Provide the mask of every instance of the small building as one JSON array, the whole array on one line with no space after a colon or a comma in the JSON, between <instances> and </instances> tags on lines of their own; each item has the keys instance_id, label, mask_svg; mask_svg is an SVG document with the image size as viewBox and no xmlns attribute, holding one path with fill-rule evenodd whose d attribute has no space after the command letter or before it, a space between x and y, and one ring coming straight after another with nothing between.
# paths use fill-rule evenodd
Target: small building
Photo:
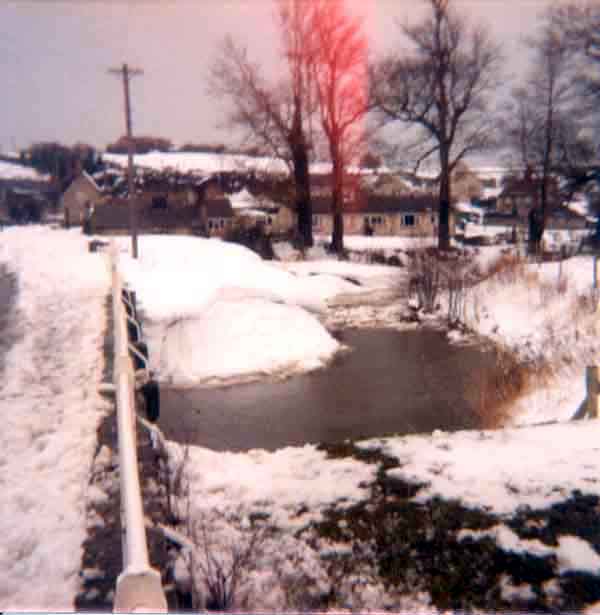
<instances>
[{"instance_id":1,"label":"small building","mask_svg":"<svg viewBox=\"0 0 600 615\"><path fill-rule=\"evenodd\" d=\"M87 212L92 208L94 208L106 201L106 196L93 178L87 172L83 171L80 175L75 178L61 196L59 202L59 211L63 216L66 227L73 225L83 225L85 221Z\"/></svg>"}]
</instances>

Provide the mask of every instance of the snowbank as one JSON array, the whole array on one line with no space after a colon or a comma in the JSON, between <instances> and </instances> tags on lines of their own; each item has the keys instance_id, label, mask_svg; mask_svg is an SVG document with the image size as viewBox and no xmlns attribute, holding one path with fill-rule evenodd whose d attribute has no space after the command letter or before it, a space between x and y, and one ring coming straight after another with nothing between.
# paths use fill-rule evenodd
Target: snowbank
<instances>
[{"instance_id":1,"label":"snowbank","mask_svg":"<svg viewBox=\"0 0 600 615\"><path fill-rule=\"evenodd\" d=\"M260 298L241 301L217 301L204 311L199 318L177 321L169 328L161 355L160 373L162 377L179 386L199 384L205 385L252 379L263 374L284 374L322 368L338 350L340 346L313 317L299 307L281 305Z\"/></svg>"},{"instance_id":2,"label":"snowbank","mask_svg":"<svg viewBox=\"0 0 600 615\"><path fill-rule=\"evenodd\" d=\"M0 435L0 483L2 487L2 513L0 517L0 605L4 610L73 611L75 595L78 591L83 542L86 536L86 493L96 442L96 425L111 406L95 392L102 378L104 333L106 325L104 303L109 292L108 271L103 256L88 253L86 241L79 231L55 231L41 227L17 227L4 230L1 235L0 261L18 275L17 320L20 337L7 355L0 396L3 425Z\"/></svg>"},{"instance_id":3,"label":"snowbank","mask_svg":"<svg viewBox=\"0 0 600 615\"><path fill-rule=\"evenodd\" d=\"M159 378L185 384L218 382L251 378L260 374L277 374L310 370L325 364L341 347L327 332L314 315L324 313L328 303L338 294L361 292L361 288L337 275L314 275L285 271L275 263L266 262L246 248L217 240L186 237L145 236L140 238L140 257L137 262L122 254L122 267L125 277L136 291L144 317L149 344L152 367L157 370ZM121 240L124 250L129 244Z\"/></svg>"}]
</instances>

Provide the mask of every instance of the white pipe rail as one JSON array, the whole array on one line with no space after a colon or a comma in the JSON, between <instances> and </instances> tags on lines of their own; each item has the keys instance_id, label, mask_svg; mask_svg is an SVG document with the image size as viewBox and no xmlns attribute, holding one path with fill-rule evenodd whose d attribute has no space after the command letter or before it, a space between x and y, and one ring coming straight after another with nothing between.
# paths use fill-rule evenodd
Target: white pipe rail
<instances>
[{"instance_id":1,"label":"white pipe rail","mask_svg":"<svg viewBox=\"0 0 600 615\"><path fill-rule=\"evenodd\" d=\"M135 408L135 377L129 351L129 347L126 314L122 300L122 281L117 269L117 255L113 245L111 258L114 331L114 382L116 392L120 477L123 569L117 580L114 608L115 612L166 612L167 605L161 582L161 577L158 571L150 567L146 537L145 524L139 478L137 458Z\"/></svg>"}]
</instances>

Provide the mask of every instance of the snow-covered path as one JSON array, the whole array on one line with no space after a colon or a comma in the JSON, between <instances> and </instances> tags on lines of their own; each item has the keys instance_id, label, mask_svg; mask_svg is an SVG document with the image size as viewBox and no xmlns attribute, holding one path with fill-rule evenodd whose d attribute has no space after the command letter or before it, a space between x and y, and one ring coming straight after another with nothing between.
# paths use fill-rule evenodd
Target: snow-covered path
<instances>
[{"instance_id":1,"label":"snow-covered path","mask_svg":"<svg viewBox=\"0 0 600 615\"><path fill-rule=\"evenodd\" d=\"M98 395L97 388L102 376L102 348L106 323L104 303L109 291L109 274L102 255L88 253L86 240L78 231L53 231L39 226L6 229L0 236L0 262L18 276L16 320L20 336L5 358L5 371L0 391L3 425L0 434L0 485L2 492L0 523L0 607L4 610L73 610L73 601L78 589L82 542L86 533L85 506L89 471L96 444L96 428L101 415L109 410L109 404Z\"/></svg>"}]
</instances>

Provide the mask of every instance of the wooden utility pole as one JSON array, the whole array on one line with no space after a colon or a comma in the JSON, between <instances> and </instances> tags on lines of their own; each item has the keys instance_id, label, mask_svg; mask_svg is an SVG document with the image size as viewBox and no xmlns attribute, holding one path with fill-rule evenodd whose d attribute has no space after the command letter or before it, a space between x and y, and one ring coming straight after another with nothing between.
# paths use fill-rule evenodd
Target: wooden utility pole
<instances>
[{"instance_id":1,"label":"wooden utility pole","mask_svg":"<svg viewBox=\"0 0 600 615\"><path fill-rule=\"evenodd\" d=\"M131 116L130 93L129 82L131 77L143 74L142 70L129 67L126 62L119 68L108 69L110 73L122 76L124 95L126 127L128 155L128 189L129 211L129 223L132 242L132 255L134 259L138 259L138 227L137 212L135 204L134 170L133 157L133 145Z\"/></svg>"}]
</instances>

